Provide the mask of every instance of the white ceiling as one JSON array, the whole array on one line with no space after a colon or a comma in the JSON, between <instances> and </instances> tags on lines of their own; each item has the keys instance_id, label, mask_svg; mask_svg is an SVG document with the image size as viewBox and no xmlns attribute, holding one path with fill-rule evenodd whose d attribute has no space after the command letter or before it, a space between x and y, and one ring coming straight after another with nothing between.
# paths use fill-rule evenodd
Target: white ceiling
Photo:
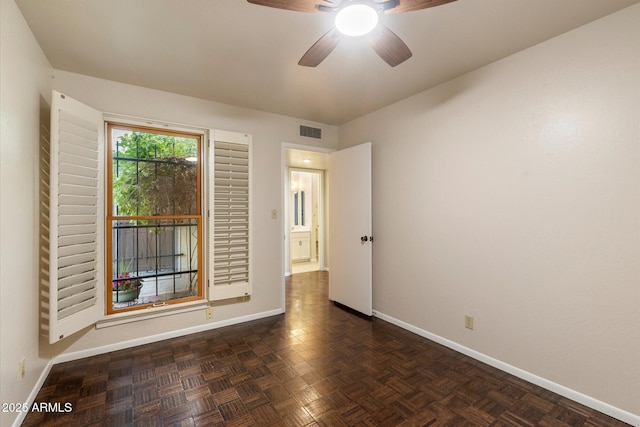
<instances>
[{"instance_id":1,"label":"white ceiling","mask_svg":"<svg viewBox=\"0 0 640 427\"><path fill-rule=\"evenodd\" d=\"M472 70L640 1L636 0L461 0L438 7L400 14L384 15L381 21L402 38L413 52L412 58L393 69L383 62L362 39L345 39L316 69L298 66L297 61L315 41L332 27L332 17L325 13L302 13L258 6L239 0L16 0L42 48L54 68L187 95L328 124L339 125Z\"/></svg>"},{"instance_id":2,"label":"white ceiling","mask_svg":"<svg viewBox=\"0 0 640 427\"><path fill-rule=\"evenodd\" d=\"M318 152L293 149L285 149L285 165L289 167L308 169L326 170L329 166L329 154L324 152Z\"/></svg>"}]
</instances>

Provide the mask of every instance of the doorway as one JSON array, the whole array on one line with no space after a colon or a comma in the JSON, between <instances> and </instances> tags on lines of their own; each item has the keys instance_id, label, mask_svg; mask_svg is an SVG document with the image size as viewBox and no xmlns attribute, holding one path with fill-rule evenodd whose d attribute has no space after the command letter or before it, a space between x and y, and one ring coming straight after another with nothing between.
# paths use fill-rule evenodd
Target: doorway
<instances>
[{"instance_id":1,"label":"doorway","mask_svg":"<svg viewBox=\"0 0 640 427\"><path fill-rule=\"evenodd\" d=\"M372 316L372 244L373 240L371 216L371 143L367 142L338 151L327 149L282 144L281 193L282 212L281 229L284 240L281 248L282 260L282 308L284 309L286 296L285 277L291 275L291 219L296 198L292 194L290 169L313 169L322 173L320 199L324 203L321 209L318 255L320 270L328 271L331 263L331 274L329 278L329 298L368 316ZM298 192L298 222L301 218L300 205L302 196ZM328 169L331 157L331 171ZM333 263L328 259L332 255ZM272 218L277 218L276 211Z\"/></svg>"},{"instance_id":2,"label":"doorway","mask_svg":"<svg viewBox=\"0 0 640 427\"><path fill-rule=\"evenodd\" d=\"M290 233L290 256L291 274L315 271L320 270L320 242L324 227L320 228L322 215L321 215L323 204L321 186L323 171L317 170L289 168L289 220L288 224Z\"/></svg>"},{"instance_id":3,"label":"doorway","mask_svg":"<svg viewBox=\"0 0 640 427\"><path fill-rule=\"evenodd\" d=\"M327 271L328 261L328 231L327 178L329 150L317 148L321 151L309 151L316 149L312 147L305 149L294 146L283 144L283 211L282 221L284 234L283 261L283 278L297 273L320 270Z\"/></svg>"}]
</instances>

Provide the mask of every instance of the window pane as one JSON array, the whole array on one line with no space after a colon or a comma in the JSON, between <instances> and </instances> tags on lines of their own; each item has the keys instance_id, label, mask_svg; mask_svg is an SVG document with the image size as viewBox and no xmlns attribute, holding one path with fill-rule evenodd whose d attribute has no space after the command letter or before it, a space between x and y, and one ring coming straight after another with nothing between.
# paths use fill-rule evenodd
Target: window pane
<instances>
[{"instance_id":1,"label":"window pane","mask_svg":"<svg viewBox=\"0 0 640 427\"><path fill-rule=\"evenodd\" d=\"M155 221L141 220L112 220L112 308L116 309L129 307L135 305L161 302L198 295L198 218L186 219L160 220Z\"/></svg>"},{"instance_id":2,"label":"window pane","mask_svg":"<svg viewBox=\"0 0 640 427\"><path fill-rule=\"evenodd\" d=\"M112 128L112 136L113 212L115 216L192 215L197 214L197 171L198 139L185 136L176 136Z\"/></svg>"}]
</instances>

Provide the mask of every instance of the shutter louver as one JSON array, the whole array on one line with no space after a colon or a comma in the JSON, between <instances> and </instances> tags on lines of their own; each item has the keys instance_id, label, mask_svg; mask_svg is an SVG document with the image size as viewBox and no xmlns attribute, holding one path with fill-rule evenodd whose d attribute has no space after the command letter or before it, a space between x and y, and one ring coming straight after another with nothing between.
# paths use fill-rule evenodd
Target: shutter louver
<instances>
[{"instance_id":1,"label":"shutter louver","mask_svg":"<svg viewBox=\"0 0 640 427\"><path fill-rule=\"evenodd\" d=\"M51 132L50 219L50 343L55 342L93 323L100 314L102 293L103 237L103 198L101 193L103 166L103 134L101 113L59 93L54 91Z\"/></svg>"},{"instance_id":2,"label":"shutter louver","mask_svg":"<svg viewBox=\"0 0 640 427\"><path fill-rule=\"evenodd\" d=\"M211 184L213 209L210 220L213 247L210 266L211 277L210 300L218 300L251 295L250 272L250 150L248 136L216 131L212 149L213 166L211 170L212 180Z\"/></svg>"}]
</instances>

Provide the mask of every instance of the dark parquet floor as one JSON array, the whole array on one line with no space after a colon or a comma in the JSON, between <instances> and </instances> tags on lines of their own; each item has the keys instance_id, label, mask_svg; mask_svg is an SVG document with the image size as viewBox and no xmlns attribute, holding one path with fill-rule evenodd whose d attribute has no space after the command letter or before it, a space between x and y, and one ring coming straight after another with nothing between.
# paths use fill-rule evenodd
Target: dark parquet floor
<instances>
[{"instance_id":1,"label":"dark parquet floor","mask_svg":"<svg viewBox=\"0 0 640 427\"><path fill-rule=\"evenodd\" d=\"M29 413L23 426L386 426L621 426L626 424L465 356L378 319L364 319L327 301L327 273L299 273L287 280L287 310L286 314L61 364L54 365L35 402L72 403L73 411L66 413Z\"/></svg>"}]
</instances>

